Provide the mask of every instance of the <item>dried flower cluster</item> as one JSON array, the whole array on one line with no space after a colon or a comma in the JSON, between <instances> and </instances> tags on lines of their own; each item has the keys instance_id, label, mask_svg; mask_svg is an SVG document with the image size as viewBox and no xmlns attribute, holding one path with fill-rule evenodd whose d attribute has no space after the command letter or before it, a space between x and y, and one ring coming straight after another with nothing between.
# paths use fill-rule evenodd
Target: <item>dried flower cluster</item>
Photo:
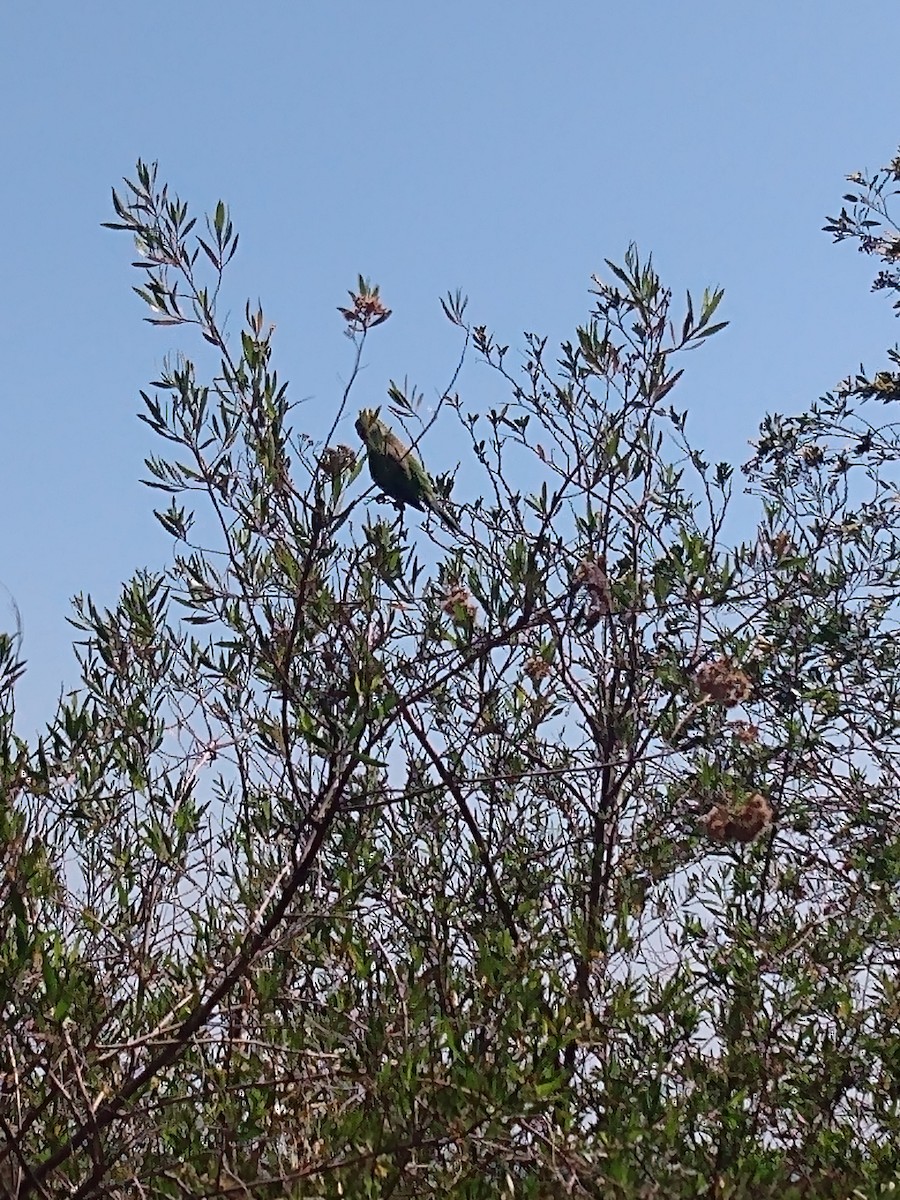
<instances>
[{"instance_id":1,"label":"dried flower cluster","mask_svg":"<svg viewBox=\"0 0 900 1200\"><path fill-rule=\"evenodd\" d=\"M358 292L350 291L351 307L338 306L338 310L346 320L351 333L363 332L380 324L388 319L392 311L384 305L380 298L378 286L371 288L360 278Z\"/></svg>"},{"instance_id":2,"label":"dried flower cluster","mask_svg":"<svg viewBox=\"0 0 900 1200\"><path fill-rule=\"evenodd\" d=\"M551 666L541 655L537 654L528 658L525 662L523 668L524 673L535 685L545 678L551 673Z\"/></svg>"},{"instance_id":3,"label":"dried flower cluster","mask_svg":"<svg viewBox=\"0 0 900 1200\"><path fill-rule=\"evenodd\" d=\"M745 745L754 744L759 741L760 732L758 726L749 722L740 720L736 720L728 723L732 731L735 740Z\"/></svg>"},{"instance_id":4,"label":"dried flower cluster","mask_svg":"<svg viewBox=\"0 0 900 1200\"><path fill-rule=\"evenodd\" d=\"M815 467L821 465L824 460L824 451L819 445L811 444L802 447L799 452L802 460L805 464L811 467Z\"/></svg>"},{"instance_id":5,"label":"dried flower cluster","mask_svg":"<svg viewBox=\"0 0 900 1200\"><path fill-rule=\"evenodd\" d=\"M321 454L320 465L325 474L332 478L339 476L343 471L353 466L356 460L356 454L352 448L344 444L340 444L336 447L329 447Z\"/></svg>"},{"instance_id":6,"label":"dried flower cluster","mask_svg":"<svg viewBox=\"0 0 900 1200\"><path fill-rule=\"evenodd\" d=\"M702 664L695 673L695 680L700 691L716 701L728 707L732 707L747 700L751 696L752 689L749 677L741 670L735 667L727 657L708 663Z\"/></svg>"},{"instance_id":7,"label":"dried flower cluster","mask_svg":"<svg viewBox=\"0 0 900 1200\"><path fill-rule=\"evenodd\" d=\"M772 823L774 812L768 799L759 793L754 793L737 804L720 803L713 806L700 820L711 839L720 842L735 841L743 843L751 842Z\"/></svg>"},{"instance_id":8,"label":"dried flower cluster","mask_svg":"<svg viewBox=\"0 0 900 1200\"><path fill-rule=\"evenodd\" d=\"M477 606L471 595L466 588L460 585L449 587L441 603L442 610L458 624L470 624L474 621L477 611Z\"/></svg>"}]
</instances>

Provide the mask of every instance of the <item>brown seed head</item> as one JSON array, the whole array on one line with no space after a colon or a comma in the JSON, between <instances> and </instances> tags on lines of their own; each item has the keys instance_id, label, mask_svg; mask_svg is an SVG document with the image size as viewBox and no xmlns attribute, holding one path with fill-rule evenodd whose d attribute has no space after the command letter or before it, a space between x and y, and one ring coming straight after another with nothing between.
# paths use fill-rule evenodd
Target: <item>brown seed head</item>
<instances>
[{"instance_id":1,"label":"brown seed head","mask_svg":"<svg viewBox=\"0 0 900 1200\"><path fill-rule=\"evenodd\" d=\"M343 444L334 447L329 447L321 454L320 465L325 474L332 478L336 478L345 470L353 466L356 460L356 455L351 447Z\"/></svg>"},{"instance_id":2,"label":"brown seed head","mask_svg":"<svg viewBox=\"0 0 900 1200\"><path fill-rule=\"evenodd\" d=\"M377 287L371 290L365 290L357 292L349 291L352 307L346 307L338 306L338 310L343 316L348 325L350 332L362 332L381 324L388 319L392 311L381 302Z\"/></svg>"},{"instance_id":3,"label":"brown seed head","mask_svg":"<svg viewBox=\"0 0 900 1200\"><path fill-rule=\"evenodd\" d=\"M758 742L760 734L758 726L746 721L736 720L728 723L732 730L734 739L744 744L753 744Z\"/></svg>"},{"instance_id":4,"label":"brown seed head","mask_svg":"<svg viewBox=\"0 0 900 1200\"><path fill-rule=\"evenodd\" d=\"M742 805L733 811L732 815L733 837L737 840L743 842L751 842L766 828L771 824L774 817L774 810L766 797L758 793L754 793L745 799Z\"/></svg>"},{"instance_id":5,"label":"brown seed head","mask_svg":"<svg viewBox=\"0 0 900 1200\"><path fill-rule=\"evenodd\" d=\"M468 624L474 621L477 610L477 605L466 588L460 585L448 588L441 603L442 610L458 624Z\"/></svg>"},{"instance_id":6,"label":"brown seed head","mask_svg":"<svg viewBox=\"0 0 900 1200\"><path fill-rule=\"evenodd\" d=\"M695 680L700 691L728 707L732 707L750 698L752 689L749 677L738 668L734 667L729 659L723 658L712 662L703 664L695 671Z\"/></svg>"},{"instance_id":7,"label":"brown seed head","mask_svg":"<svg viewBox=\"0 0 900 1200\"><path fill-rule=\"evenodd\" d=\"M754 793L737 803L716 803L698 822L705 827L709 837L717 842L736 841L746 844L751 842L766 828L771 825L774 818L773 808L766 797L758 793Z\"/></svg>"},{"instance_id":8,"label":"brown seed head","mask_svg":"<svg viewBox=\"0 0 900 1200\"><path fill-rule=\"evenodd\" d=\"M551 671L550 665L541 655L535 655L528 658L524 664L523 671L534 684L538 683L549 675Z\"/></svg>"}]
</instances>

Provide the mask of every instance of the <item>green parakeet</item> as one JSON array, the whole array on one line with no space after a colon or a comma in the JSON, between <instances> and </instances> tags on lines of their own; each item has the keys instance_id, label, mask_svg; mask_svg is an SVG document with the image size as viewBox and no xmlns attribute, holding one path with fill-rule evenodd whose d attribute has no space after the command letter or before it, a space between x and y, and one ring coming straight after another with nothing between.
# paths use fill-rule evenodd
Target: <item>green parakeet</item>
<instances>
[{"instance_id":1,"label":"green parakeet","mask_svg":"<svg viewBox=\"0 0 900 1200\"><path fill-rule=\"evenodd\" d=\"M379 418L377 410L362 409L354 425L367 450L370 473L375 484L389 497L401 505L409 505L420 511L429 510L439 517L450 531L461 533L460 526L435 491L432 479L420 461L402 441Z\"/></svg>"}]
</instances>

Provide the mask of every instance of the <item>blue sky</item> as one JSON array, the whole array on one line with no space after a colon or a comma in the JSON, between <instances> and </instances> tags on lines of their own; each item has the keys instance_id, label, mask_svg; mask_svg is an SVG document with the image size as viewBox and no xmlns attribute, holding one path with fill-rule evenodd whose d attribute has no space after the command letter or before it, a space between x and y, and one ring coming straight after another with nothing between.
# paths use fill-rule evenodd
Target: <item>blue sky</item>
<instances>
[{"instance_id":1,"label":"blue sky","mask_svg":"<svg viewBox=\"0 0 900 1200\"><path fill-rule=\"evenodd\" d=\"M457 286L470 295L470 315L518 350L523 328L566 338L587 313L589 276L635 240L676 288L722 285L730 328L693 359L674 400L690 410L694 440L739 464L764 412L799 410L863 361L874 368L897 335L888 303L868 291L874 265L821 233L823 218L838 210L847 172L888 162L900 142L896 62L900 17L896 1L759 0L755 3L454 0L454 4L282 2L127 5L52 0L39 5L4 5L0 14L0 218L2 391L0 577L22 609L30 668L19 695L26 727L49 715L62 682L74 682L68 598L81 591L108 605L134 568L163 563L167 542L150 514L156 497L138 484L153 436L136 418L138 389L154 377L166 352L194 345L142 323L126 237L99 228L110 217L109 191L140 157L159 160L161 176L199 211L225 198L242 237L228 292L236 326L246 297L258 299L275 324L278 368L316 421L332 412L351 359L336 308L360 272L379 282L395 316L378 333L358 399L380 402L388 378L408 375L432 399L445 387L459 348L437 299ZM471 366L459 390L475 406L490 380ZM438 470L453 466L451 444L428 458Z\"/></svg>"}]
</instances>

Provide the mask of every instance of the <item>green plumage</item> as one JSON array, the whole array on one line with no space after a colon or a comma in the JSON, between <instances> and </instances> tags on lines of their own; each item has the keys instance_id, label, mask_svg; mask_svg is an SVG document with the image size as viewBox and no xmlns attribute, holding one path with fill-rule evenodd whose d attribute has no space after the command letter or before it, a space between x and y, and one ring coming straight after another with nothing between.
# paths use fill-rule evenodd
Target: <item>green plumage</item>
<instances>
[{"instance_id":1,"label":"green plumage","mask_svg":"<svg viewBox=\"0 0 900 1200\"><path fill-rule=\"evenodd\" d=\"M461 533L459 525L435 491L432 479L420 461L402 441L379 419L377 411L362 409L357 419L355 427L367 450L369 469L374 482L387 496L401 505L409 505L420 511L431 510L452 532Z\"/></svg>"}]
</instances>

